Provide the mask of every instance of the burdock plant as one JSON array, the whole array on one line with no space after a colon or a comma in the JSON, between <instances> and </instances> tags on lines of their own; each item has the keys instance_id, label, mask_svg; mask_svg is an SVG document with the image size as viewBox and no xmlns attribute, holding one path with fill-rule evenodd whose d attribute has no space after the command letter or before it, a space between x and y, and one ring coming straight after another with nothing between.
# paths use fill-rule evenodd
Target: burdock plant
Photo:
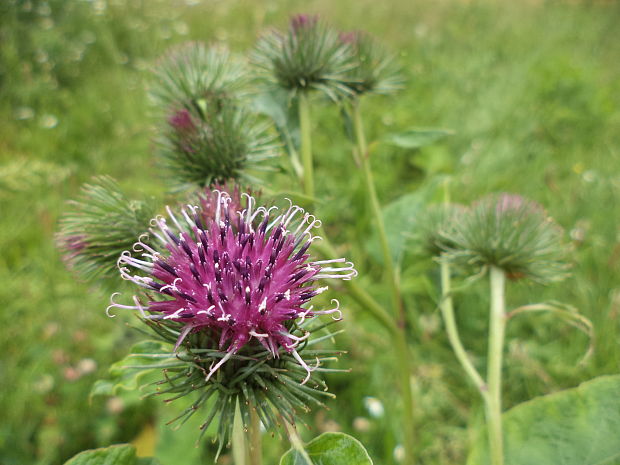
<instances>
[{"instance_id":1,"label":"burdock plant","mask_svg":"<svg viewBox=\"0 0 620 465\"><path fill-rule=\"evenodd\" d=\"M191 42L172 48L160 58L153 68L154 81L150 91L150 96L156 107L165 111L175 107L180 104L189 104L198 106L201 100L218 101L242 98L248 91L249 76L247 67L243 59L229 51L226 47L220 45L208 47L200 42Z\"/></svg>"},{"instance_id":2,"label":"burdock plant","mask_svg":"<svg viewBox=\"0 0 620 465\"><path fill-rule=\"evenodd\" d=\"M131 247L134 238L147 231L149 227L149 222L155 211L151 202L129 199L121 190L115 180L108 176L98 176L82 187L80 197L76 200L69 202L70 208L61 218L59 231L57 235L57 242L66 264L82 279L92 281L102 277L108 281L118 276L116 265L117 258L125 250Z\"/></svg>"},{"instance_id":3,"label":"burdock plant","mask_svg":"<svg viewBox=\"0 0 620 465\"><path fill-rule=\"evenodd\" d=\"M303 167L303 180L304 192L309 198L314 199L314 181L311 136L311 116L309 94L314 91L318 91L335 102L352 92L347 84L347 72L352 68L350 46L339 39L338 33L317 16L301 14L291 17L287 31L272 30L260 38L251 56L251 60L267 81L287 91L291 98L297 98L301 141L301 155Z\"/></svg>"},{"instance_id":4,"label":"burdock plant","mask_svg":"<svg viewBox=\"0 0 620 465\"><path fill-rule=\"evenodd\" d=\"M525 311L551 311L570 320L574 324L589 334L591 328L587 319L554 304L536 304L518 308L507 314L505 299L506 278L513 280L523 279L543 283L547 283L563 279L567 274L567 247L563 241L563 231L538 204L514 194L496 194L485 197L446 223L439 223L435 236L440 237L443 250L439 258L441 269L442 297L440 305L448 337L458 360L471 380L475 384L485 403L490 456L492 465L500 465L504 463L501 396L502 372L505 326L510 317ZM460 339L454 315L450 263L469 274L480 276L488 272L490 283L490 317L486 380L479 373L467 354Z\"/></svg>"},{"instance_id":5,"label":"burdock plant","mask_svg":"<svg viewBox=\"0 0 620 465\"><path fill-rule=\"evenodd\" d=\"M343 43L349 44L352 57L351 61L352 65L347 72L346 84L355 96L359 96L370 93L387 95L392 94L403 88L403 78L394 56L390 54L368 33L361 31L352 31L350 32L342 32L339 37Z\"/></svg>"},{"instance_id":6,"label":"burdock plant","mask_svg":"<svg viewBox=\"0 0 620 465\"><path fill-rule=\"evenodd\" d=\"M337 351L312 349L313 345L331 334L312 340L310 334L332 323L316 320L319 315L330 315L337 321L342 315L335 298L330 309L317 309L311 300L328 289L317 285L320 279L350 279L356 275L353 265L343 259L315 260L310 258L309 247L318 238L311 232L321 224L319 220L292 204L282 214L275 214L276 208L257 207L253 198L245 193L242 198L232 198L228 193L215 190L206 194L207 200L196 206L188 205L176 212L167 207L168 218L159 215L153 219L151 232L153 242L137 241L130 252L122 253L118 261L121 276L142 289L129 306L112 301L108 311L118 308L135 310L158 338L171 345L173 362L168 367L158 392L170 394L169 400L196 394L177 418L185 421L204 406L209 406L202 428L204 432L212 421L219 419L218 435L221 448L231 437L235 409L239 407L244 426L250 433L252 444L259 444L259 419L267 429L278 425L282 419L288 426L295 424L297 411L308 411L311 405L323 405L318 397L328 395L325 384L313 376L316 371L328 371L321 364L337 355ZM251 463L260 463L260 451L255 452ZM202 207L214 204L210 212Z\"/></svg>"},{"instance_id":7,"label":"burdock plant","mask_svg":"<svg viewBox=\"0 0 620 465\"><path fill-rule=\"evenodd\" d=\"M278 147L269 131L269 125L250 112L243 97L248 93L248 75L244 62L223 47L208 47L200 43L189 43L168 52L154 68L154 77L150 94L155 105L159 128L157 140L164 165L177 184L206 186L231 180L257 181L251 174L252 169L265 169L262 162L277 155Z\"/></svg>"}]
</instances>

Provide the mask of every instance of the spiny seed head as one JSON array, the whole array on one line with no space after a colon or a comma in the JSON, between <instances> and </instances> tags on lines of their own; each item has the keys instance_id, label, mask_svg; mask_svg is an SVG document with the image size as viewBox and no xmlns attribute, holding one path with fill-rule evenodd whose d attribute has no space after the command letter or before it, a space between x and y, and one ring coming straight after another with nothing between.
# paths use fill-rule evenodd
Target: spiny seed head
<instances>
[{"instance_id":1,"label":"spiny seed head","mask_svg":"<svg viewBox=\"0 0 620 465\"><path fill-rule=\"evenodd\" d=\"M317 16L297 15L291 18L287 31L271 31L261 36L250 60L263 72L266 78L294 94L300 91L319 90L333 100L352 93L345 84L346 74L352 65L349 45L339 40L338 34Z\"/></svg>"},{"instance_id":2,"label":"spiny seed head","mask_svg":"<svg viewBox=\"0 0 620 465\"><path fill-rule=\"evenodd\" d=\"M368 33L357 31L340 33L339 38L341 42L348 45L352 56L351 62L353 66L348 70L346 84L350 89L353 95L358 96L368 93L384 94L385 95L394 93L403 87L403 78L393 56L389 55Z\"/></svg>"},{"instance_id":3,"label":"spiny seed head","mask_svg":"<svg viewBox=\"0 0 620 465\"><path fill-rule=\"evenodd\" d=\"M438 256L443 252L453 247L454 245L449 238L453 229L458 222L460 217L464 214L465 207L461 205L451 204L435 204L426 209L418 218L415 225L416 229L413 235L415 243L422 254L432 257Z\"/></svg>"},{"instance_id":4,"label":"spiny seed head","mask_svg":"<svg viewBox=\"0 0 620 465\"><path fill-rule=\"evenodd\" d=\"M216 183L223 183L229 180L250 179L249 171L260 166L265 160L277 156L279 147L275 142L275 135L269 132L269 125L263 122L244 108L229 100L222 100L218 102L204 100L195 107L191 105L175 107L171 109L158 142L165 166L179 184L206 186Z\"/></svg>"},{"instance_id":5,"label":"spiny seed head","mask_svg":"<svg viewBox=\"0 0 620 465\"><path fill-rule=\"evenodd\" d=\"M454 262L463 266L479 268L493 266L502 268L511 279L527 278L542 283L563 279L567 274L568 266L566 262L568 247L563 241L563 231L540 205L519 195L502 193L487 196L472 205L453 225L450 231L443 234L445 240L453 243L448 250L448 257Z\"/></svg>"},{"instance_id":6,"label":"spiny seed head","mask_svg":"<svg viewBox=\"0 0 620 465\"><path fill-rule=\"evenodd\" d=\"M218 102L222 100L236 99L246 93L249 80L248 70L243 60L221 45L208 47L202 42L190 42L171 48L153 67L153 81L150 91L150 96L158 109L167 114L172 108L189 103L194 106L199 105L200 101Z\"/></svg>"},{"instance_id":7,"label":"spiny seed head","mask_svg":"<svg viewBox=\"0 0 620 465\"><path fill-rule=\"evenodd\" d=\"M230 195L217 191L217 205L214 218L208 223L202 220L202 207L189 205L176 215L167 207L170 223L162 216L154 218L152 234L160 245L156 248L146 245L141 241L135 244L133 251L143 251L141 259L125 251L118 261L122 277L147 290L145 304L136 296L134 308L142 312L147 320L180 322L184 326L176 343L177 349L189 333L205 332L218 334L218 348L226 351L226 355L208 372L207 380L233 355L251 341L257 342L277 358L280 348L295 355L295 348L302 339L291 333L291 324L323 314L341 314L338 305L329 310L315 310L308 302L328 288L315 286L321 278L351 279L356 273L351 263L341 259L322 261L311 261L308 249L315 238L311 232L321 222L292 204L284 214L273 216L273 208L255 207L253 198L245 195L246 205L242 211L230 211ZM312 370L299 358L300 366L307 370L307 380Z\"/></svg>"},{"instance_id":8,"label":"spiny seed head","mask_svg":"<svg viewBox=\"0 0 620 465\"><path fill-rule=\"evenodd\" d=\"M63 258L68 267L83 280L92 281L100 277L108 279L118 277L116 262L119 254L131 246L136 237L148 230L150 219L154 213L154 207L146 202L128 199L113 179L107 176L98 176L91 183L83 185L79 199L70 203L70 209L60 218L60 229L56 237L58 247L63 253Z\"/></svg>"}]
</instances>

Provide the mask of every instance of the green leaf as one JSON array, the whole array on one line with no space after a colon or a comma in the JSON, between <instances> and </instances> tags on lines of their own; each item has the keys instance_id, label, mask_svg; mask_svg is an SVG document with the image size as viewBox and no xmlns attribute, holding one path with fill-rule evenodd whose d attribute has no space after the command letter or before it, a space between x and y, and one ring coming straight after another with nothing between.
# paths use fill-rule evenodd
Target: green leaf
<instances>
[{"instance_id":1,"label":"green leaf","mask_svg":"<svg viewBox=\"0 0 620 465\"><path fill-rule=\"evenodd\" d=\"M121 390L133 391L145 384L144 377L155 372L160 375L163 368L179 362L172 354L172 346L163 342L147 340L137 343L132 347L129 355L112 365L109 371L111 379L107 380L99 380L94 384L90 394L91 398L101 395L117 395Z\"/></svg>"},{"instance_id":2,"label":"green leaf","mask_svg":"<svg viewBox=\"0 0 620 465\"><path fill-rule=\"evenodd\" d=\"M420 129L412 128L402 132L389 134L384 137L384 142L403 148L410 149L417 149L434 143L448 136L453 134L453 131L442 129Z\"/></svg>"},{"instance_id":3,"label":"green leaf","mask_svg":"<svg viewBox=\"0 0 620 465\"><path fill-rule=\"evenodd\" d=\"M280 465L372 465L372 461L362 444L356 439L343 433L325 433L306 444L305 449L313 464L309 464L300 453L293 449L290 450L283 455L280 461Z\"/></svg>"},{"instance_id":4,"label":"green leaf","mask_svg":"<svg viewBox=\"0 0 620 465\"><path fill-rule=\"evenodd\" d=\"M113 445L108 447L84 451L78 454L65 463L65 465L159 465L159 461L153 458L140 458L136 457L136 450L134 446L129 444Z\"/></svg>"},{"instance_id":5,"label":"green leaf","mask_svg":"<svg viewBox=\"0 0 620 465\"><path fill-rule=\"evenodd\" d=\"M504 414L504 428L506 465L620 465L620 375L598 377L575 388L536 398L515 407ZM467 465L488 465L489 461L485 433L482 433L467 461Z\"/></svg>"}]
</instances>

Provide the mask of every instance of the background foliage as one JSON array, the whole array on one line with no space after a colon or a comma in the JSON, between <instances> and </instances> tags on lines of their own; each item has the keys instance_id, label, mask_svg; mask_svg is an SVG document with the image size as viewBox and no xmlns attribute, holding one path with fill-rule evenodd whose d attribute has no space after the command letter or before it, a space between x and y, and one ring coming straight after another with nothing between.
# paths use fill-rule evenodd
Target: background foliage
<instances>
[{"instance_id":1,"label":"background foliage","mask_svg":"<svg viewBox=\"0 0 620 465\"><path fill-rule=\"evenodd\" d=\"M404 91L394 98L375 97L363 103L370 139L411 126L454 129L452 136L422 150L379 144L373 154L379 194L385 205L390 236L402 241L414 233L419 195L438 199L437 176L452 175L453 201L467 202L491 190L516 191L542 203L566 230L575 244L573 278L547 289L534 286L512 287L507 298L510 306L554 297L575 306L595 323L595 354L583 364L576 364L588 347L586 338L548 316L527 317L510 324L504 404L509 408L525 399L575 385L596 375L619 372L620 247L617 220L620 214L620 42L613 39L620 20L620 7L614 2L509 2L443 0L436 2L304 1L79 0L6 0L0 6L0 238L0 349L0 412L0 462L4 465L27 463L56 464L86 448L134 439L141 453L157 456L166 465L175 454L170 448L188 448L193 442L160 426L172 414L155 403L139 403L130 394L89 403L88 394L94 381L128 350L138 334L104 315L108 296L102 291L82 285L66 272L52 241L59 214L93 174L111 174L134 197L161 196L162 188L170 188L153 159L153 131L145 89L150 65L168 46L191 39L225 42L235 51L245 51L265 28L284 25L291 12L319 13L343 30L366 29L399 54L408 82ZM414 343L419 369L412 381L420 401L416 409L424 464L463 463L472 440L464 428L480 423L482 413L447 344L436 309L436 267L407 247L404 252L402 282L407 303L419 310L423 339ZM347 333L339 345L348 345L351 374L328 379L338 398L330 408L306 420L313 426L307 437L335 429L355 434L378 463L394 463L401 426L390 417L396 374L386 370L389 339L344 297ZM388 290L379 286L381 267L365 206L361 183L350 175L350 151L336 108L326 105L318 113L315 141L317 190L325 201L317 208L333 239L360 267L374 270L358 279L378 298L388 299ZM467 346L483 364L486 295L481 285L458 301L457 314ZM284 174L268 178L272 189L290 189ZM273 457L284 451L270 441ZM373 397L384 403L384 415L376 407Z\"/></svg>"}]
</instances>

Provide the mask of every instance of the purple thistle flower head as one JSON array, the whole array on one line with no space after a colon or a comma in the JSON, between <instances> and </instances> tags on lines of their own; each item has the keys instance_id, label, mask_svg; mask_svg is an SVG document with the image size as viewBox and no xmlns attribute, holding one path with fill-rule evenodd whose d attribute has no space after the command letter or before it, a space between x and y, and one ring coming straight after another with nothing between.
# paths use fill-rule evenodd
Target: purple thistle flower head
<instances>
[{"instance_id":1,"label":"purple thistle flower head","mask_svg":"<svg viewBox=\"0 0 620 465\"><path fill-rule=\"evenodd\" d=\"M308 303L313 297L325 291L328 287L317 287L316 282L322 278L350 279L357 274L352 263L342 259L314 261L307 252L312 242L319 237L312 235L312 230L320 226L320 221L293 204L278 216L275 208L256 207L254 198L243 193L246 206L241 211L230 208L233 201L228 193L213 190L216 206L211 222L204 221L203 207L189 205L176 215L167 207L170 223L161 215L153 220L151 232L162 247L157 250L139 240L134 246L134 251L141 252L142 258L133 257L128 251L122 254L118 262L121 276L147 290L148 303L144 304L138 296L134 297L134 307L112 303L110 307L137 309L148 319L167 320L184 323L184 327L176 343L176 349L190 332L209 331L218 336L220 349L227 354L209 370L207 380L225 363L246 344L256 340L276 358L281 347L292 355L307 372L305 384L312 370L298 354L295 348L305 337L294 336L290 330L293 323L324 314L341 316L338 301L332 309L318 310Z\"/></svg>"},{"instance_id":2,"label":"purple thistle flower head","mask_svg":"<svg viewBox=\"0 0 620 465\"><path fill-rule=\"evenodd\" d=\"M319 19L318 15L298 14L291 17L290 21L290 25L291 29L295 32L305 29L309 29L313 27L317 24Z\"/></svg>"},{"instance_id":3,"label":"purple thistle flower head","mask_svg":"<svg viewBox=\"0 0 620 465\"><path fill-rule=\"evenodd\" d=\"M342 43L354 46L356 46L359 40L362 33L359 31L344 31L339 33L339 39Z\"/></svg>"}]
</instances>

